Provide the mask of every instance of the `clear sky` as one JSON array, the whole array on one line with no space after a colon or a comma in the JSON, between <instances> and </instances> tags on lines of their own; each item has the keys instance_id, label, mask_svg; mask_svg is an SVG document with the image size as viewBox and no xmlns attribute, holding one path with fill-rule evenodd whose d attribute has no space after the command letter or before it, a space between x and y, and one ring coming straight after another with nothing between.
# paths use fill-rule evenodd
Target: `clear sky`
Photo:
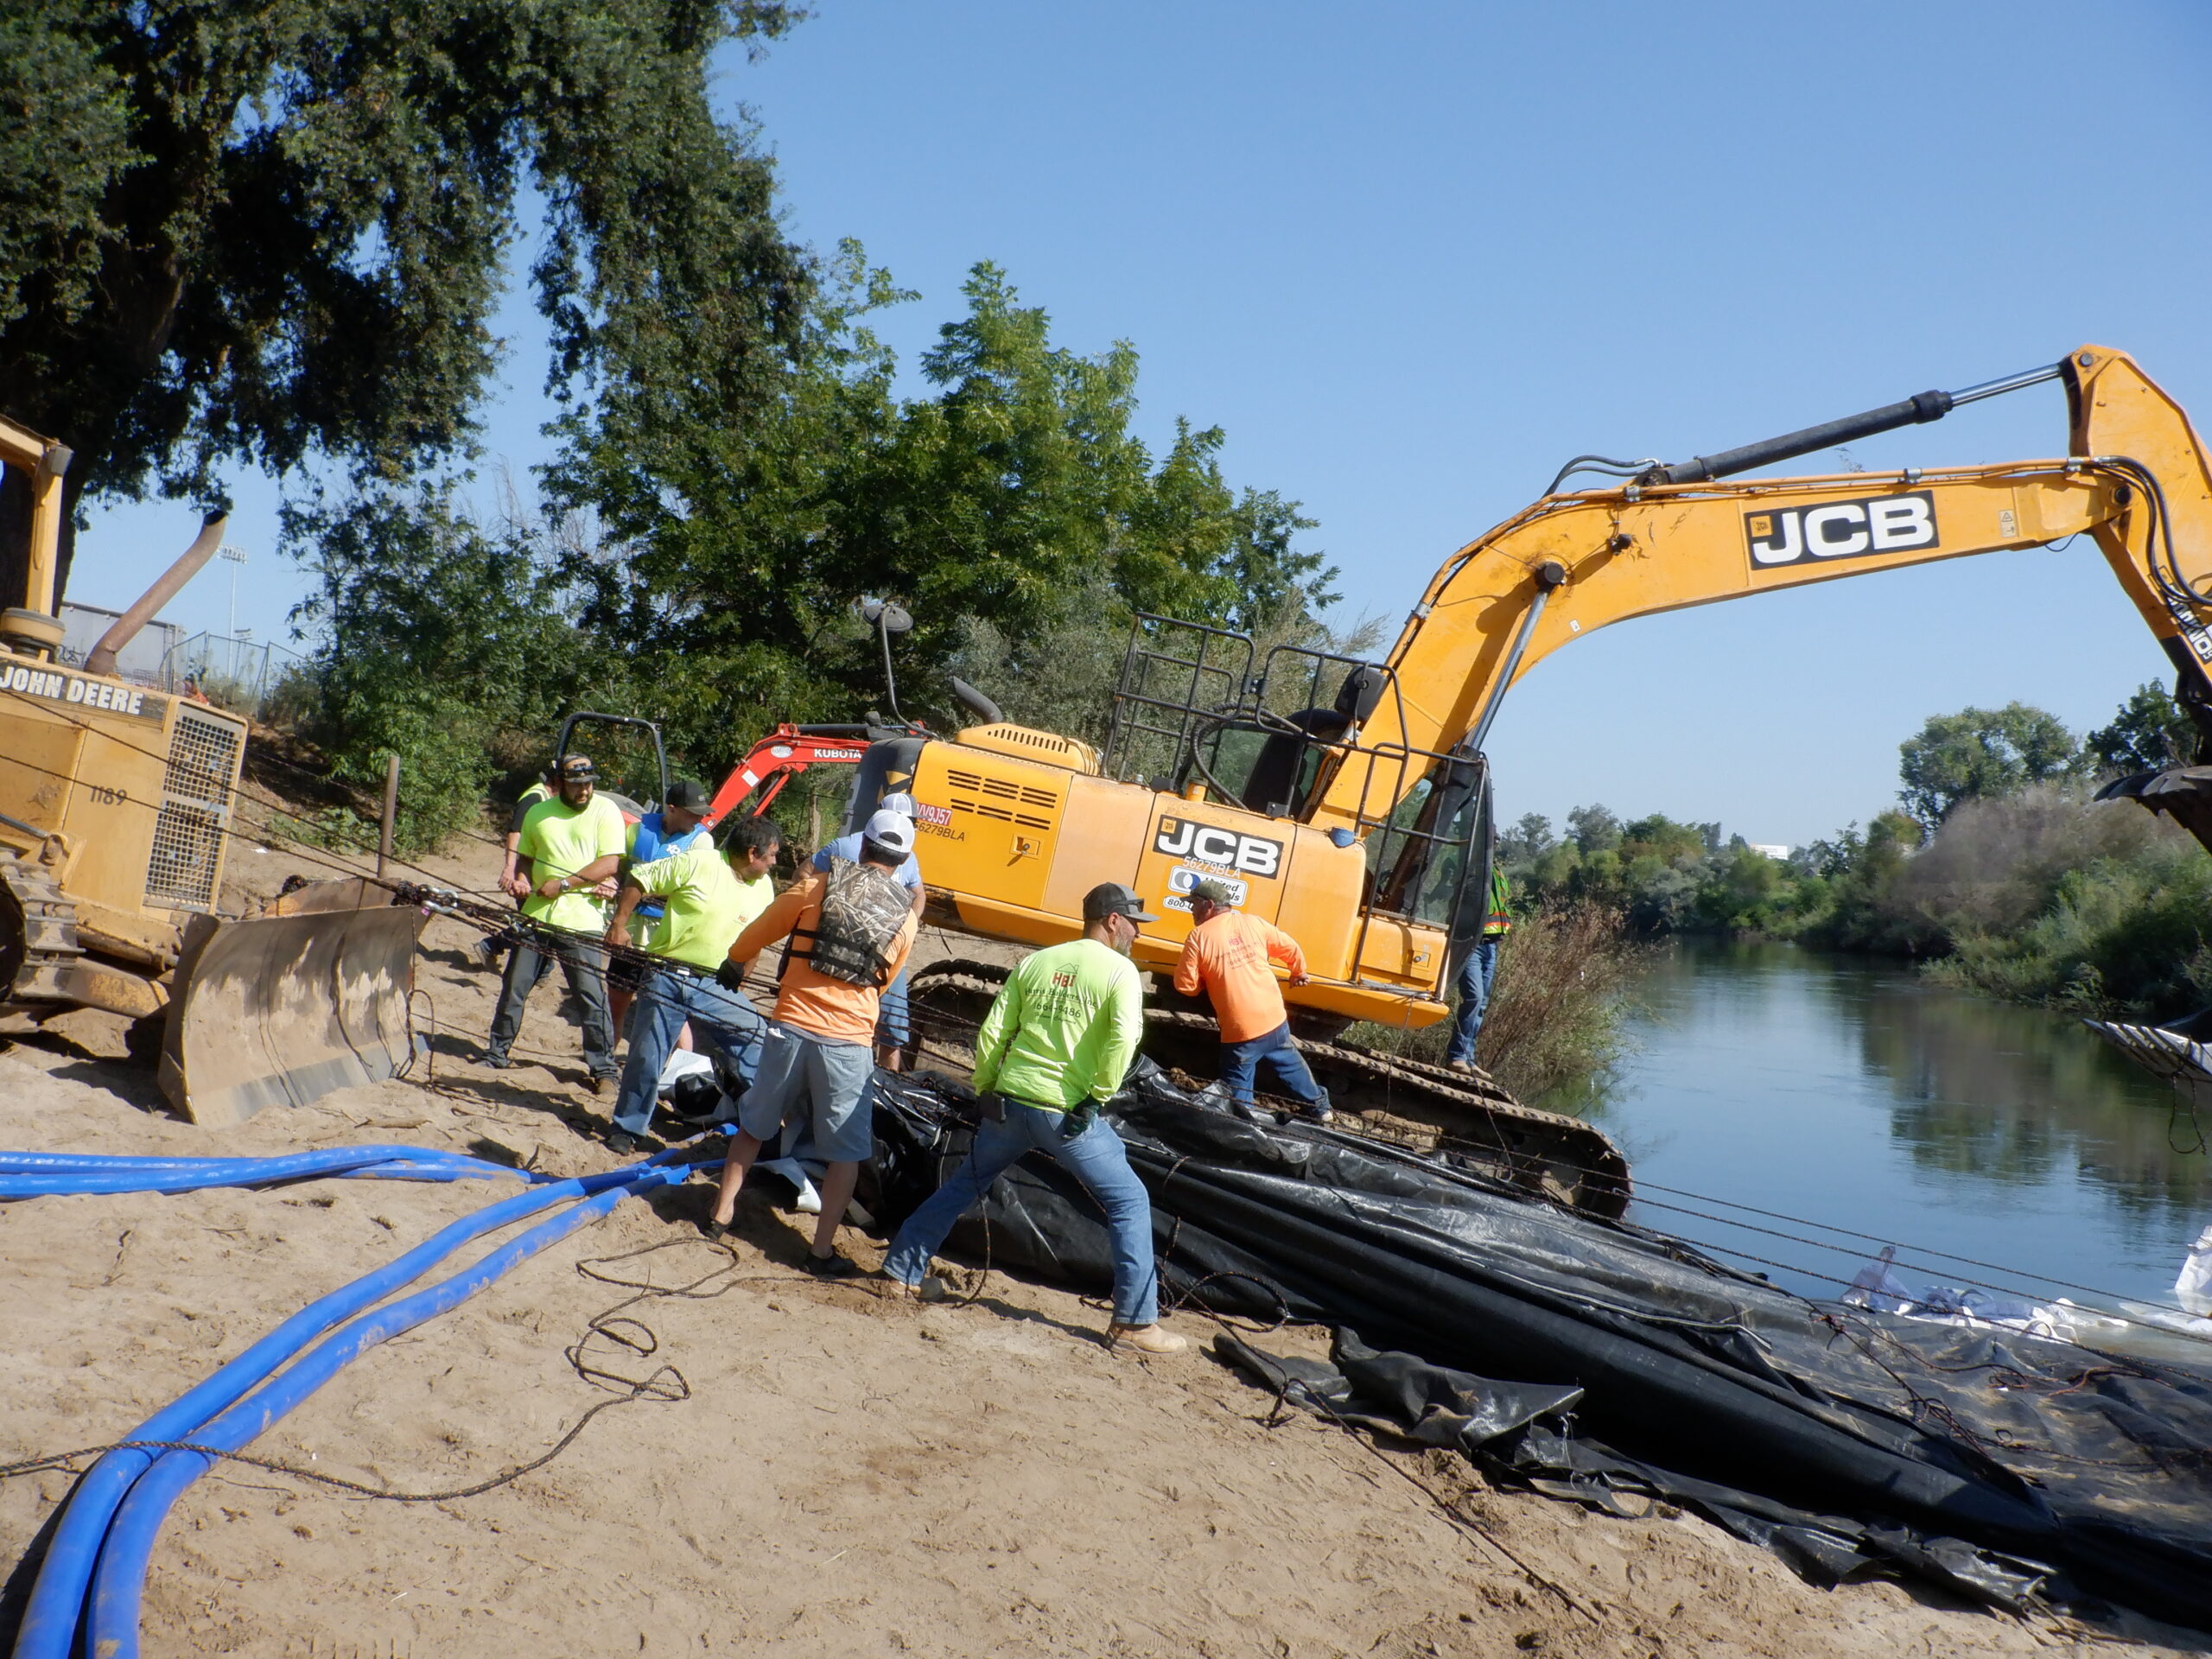
<instances>
[{"instance_id":1,"label":"clear sky","mask_svg":"<svg viewBox=\"0 0 2212 1659\"><path fill-rule=\"evenodd\" d=\"M1345 612L1400 619L1441 557L1530 500L1573 453L1681 457L2045 363L2085 340L2126 348L2211 428L2212 10L2196 0L1859 5L1392 3L1360 9L1276 0L1039 5L1030 0L818 0L818 13L754 66L733 54L718 92L752 109L779 160L791 231L823 250L849 234L924 298L881 324L908 360L957 310L965 268L992 258L1077 350L1128 338L1142 354L1143 428L1157 438L1181 415L1226 427L1231 481L1281 489L1321 522L1308 539L1344 569ZM1897 744L1932 713L2021 698L2085 728L2167 664L2090 545L1961 561L1630 622L1553 656L1517 688L1490 741L1507 816L1590 803L1724 823L1755 841L1801 842L1891 804ZM2063 452L2063 394L2047 385L1853 448L1866 467L2007 460ZM120 604L188 540L197 521L176 505L103 513L82 541L77 598ZM279 639L302 578L275 550L274 486L241 479L239 623ZM502 324L516 346L487 430L493 450L521 469L543 457L534 315L518 301ZM170 611L189 627L226 626L229 567L214 564Z\"/></svg>"}]
</instances>

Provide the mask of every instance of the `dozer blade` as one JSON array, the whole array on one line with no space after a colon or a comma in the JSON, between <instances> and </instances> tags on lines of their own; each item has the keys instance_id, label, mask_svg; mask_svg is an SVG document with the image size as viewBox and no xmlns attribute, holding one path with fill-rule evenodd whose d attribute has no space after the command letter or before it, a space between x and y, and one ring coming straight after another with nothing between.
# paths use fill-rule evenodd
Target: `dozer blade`
<instances>
[{"instance_id":1,"label":"dozer blade","mask_svg":"<svg viewBox=\"0 0 2212 1659\"><path fill-rule=\"evenodd\" d=\"M412 1057L408 1005L423 911L393 905L388 891L359 880L312 884L276 901L260 914L232 922L199 915L187 926L162 1051L159 1078L166 1096L194 1122L211 1127L236 1123L269 1105L302 1106L336 1090L397 1076Z\"/></svg>"}]
</instances>

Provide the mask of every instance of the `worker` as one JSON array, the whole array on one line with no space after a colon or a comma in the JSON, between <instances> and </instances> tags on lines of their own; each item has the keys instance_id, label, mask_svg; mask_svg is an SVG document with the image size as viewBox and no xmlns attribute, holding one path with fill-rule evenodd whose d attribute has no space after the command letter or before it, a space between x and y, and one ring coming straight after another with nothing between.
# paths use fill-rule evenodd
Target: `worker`
<instances>
[{"instance_id":1,"label":"worker","mask_svg":"<svg viewBox=\"0 0 2212 1659\"><path fill-rule=\"evenodd\" d=\"M738 937L772 901L772 868L781 846L780 832L770 820L747 817L728 826L719 850L709 838L687 833L684 844L657 859L632 864L624 874L605 942L619 950L633 947L635 920L648 901L658 900L664 912L648 947L657 962L641 966L643 981L606 1145L619 1156L637 1152L653 1116L661 1074L680 1030L687 1027L750 1084L766 1022L741 988L725 988L715 977Z\"/></svg>"},{"instance_id":2,"label":"worker","mask_svg":"<svg viewBox=\"0 0 2212 1659\"><path fill-rule=\"evenodd\" d=\"M1459 1001L1445 1063L1452 1070L1471 1073L1476 1071L1475 1058L1478 1036L1495 977L1497 959L1503 938L1510 929L1509 880L1501 867L1493 860L1491 866L1486 908L1480 936L1465 950L1456 979Z\"/></svg>"},{"instance_id":3,"label":"worker","mask_svg":"<svg viewBox=\"0 0 2212 1659\"><path fill-rule=\"evenodd\" d=\"M779 897L737 938L718 976L725 988L737 988L753 957L785 937L807 947L789 954L753 1084L739 1103L738 1121L706 1233L717 1240L728 1231L747 1175L766 1141L810 1104L813 1143L828 1165L820 1184L821 1211L805 1265L817 1277L843 1279L861 1270L836 1248L836 1229L854 1196L860 1164L873 1152L872 1122L862 1100L869 1077L880 988L902 968L915 938L917 920L895 872L912 851L913 821L892 810L877 810L863 828L857 861L836 860L830 873L810 870L802 882Z\"/></svg>"},{"instance_id":4,"label":"worker","mask_svg":"<svg viewBox=\"0 0 2212 1659\"><path fill-rule=\"evenodd\" d=\"M1327 1093L1316 1081L1289 1034L1286 1007L1269 963L1282 963L1294 987L1306 982L1306 963L1299 944L1286 931L1235 909L1233 892L1221 880L1210 878L1198 881L1188 893L1193 924L1175 971L1173 988L1188 997L1205 990L1211 1001L1221 1039L1219 1077L1234 1103L1250 1109L1256 1070L1264 1060L1313 1121L1325 1125L1334 1118Z\"/></svg>"},{"instance_id":5,"label":"worker","mask_svg":"<svg viewBox=\"0 0 2212 1659\"><path fill-rule=\"evenodd\" d=\"M875 1064L894 1072L904 1069L904 1048L909 1039L907 978L903 968L880 995L875 1042ZM857 861L861 836L857 832L833 839L815 854L810 867L826 874L835 858ZM913 911L918 921L927 899L918 859L910 854L897 872L898 879L911 894ZM917 816L912 797L901 791L885 795L876 810L897 812L912 821Z\"/></svg>"},{"instance_id":6,"label":"worker","mask_svg":"<svg viewBox=\"0 0 2212 1659\"><path fill-rule=\"evenodd\" d=\"M1116 1093L1144 1033L1141 976L1128 957L1141 925L1156 920L1130 888L1106 882L1084 895L1081 938L1033 952L1017 967L995 1001L976 1036L974 1073L983 1116L961 1167L899 1229L885 1259L884 1273L920 1300L943 1294L925 1273L931 1259L960 1217L986 1194L999 1175L1032 1150L1046 1153L1082 1184L1104 1212L1114 1259L1113 1309L1107 1338L1152 1355L1178 1353L1186 1341L1159 1327L1151 1205L1114 1128L1096 1116L1098 1106Z\"/></svg>"},{"instance_id":7,"label":"worker","mask_svg":"<svg viewBox=\"0 0 2212 1659\"><path fill-rule=\"evenodd\" d=\"M609 1017L605 976L607 912L596 888L618 871L627 836L622 814L611 800L595 794L596 769L588 756L570 754L557 765L557 795L531 808L518 837L518 859L530 861L528 874L518 872L502 881L507 892L523 900L523 917L535 926L515 944L508 963L483 1058L486 1065L505 1070L530 995L557 961L582 1013L582 1043L590 1092L599 1095L615 1077L613 1029Z\"/></svg>"},{"instance_id":8,"label":"worker","mask_svg":"<svg viewBox=\"0 0 2212 1659\"><path fill-rule=\"evenodd\" d=\"M518 846L523 825L531 808L553 796L557 782L556 767L549 766L521 794L510 815L504 842L504 858L499 884L504 892L519 874L520 860ZM486 936L477 943L479 956L488 968L497 966L504 952L515 942L513 934L504 932ZM523 901L516 899L516 907L519 911Z\"/></svg>"},{"instance_id":9,"label":"worker","mask_svg":"<svg viewBox=\"0 0 2212 1659\"><path fill-rule=\"evenodd\" d=\"M711 807L712 796L703 785L689 779L674 783L663 806L627 826L626 862L630 867L652 862L697 844L710 843L711 836L701 822ZM618 954L609 959L608 982L612 1023L617 1033L626 1033L628 1011L639 987L642 969L634 960ZM654 950L653 936L665 912L658 898L648 896L639 900L626 931L639 950Z\"/></svg>"}]
</instances>

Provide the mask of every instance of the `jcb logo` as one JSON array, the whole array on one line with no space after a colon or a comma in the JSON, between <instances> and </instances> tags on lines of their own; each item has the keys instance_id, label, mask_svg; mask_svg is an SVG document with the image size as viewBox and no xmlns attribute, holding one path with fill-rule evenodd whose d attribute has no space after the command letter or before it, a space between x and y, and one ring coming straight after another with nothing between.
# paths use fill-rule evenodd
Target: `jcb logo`
<instances>
[{"instance_id":1,"label":"jcb logo","mask_svg":"<svg viewBox=\"0 0 2212 1659\"><path fill-rule=\"evenodd\" d=\"M1272 878L1278 874L1284 843L1182 819L1162 817L1155 838L1155 850L1173 857L1221 866L1255 876Z\"/></svg>"},{"instance_id":2,"label":"jcb logo","mask_svg":"<svg viewBox=\"0 0 2212 1659\"><path fill-rule=\"evenodd\" d=\"M1745 532L1751 561L1755 569L1844 557L1935 548L1940 545L1932 495L1925 491L1745 514Z\"/></svg>"}]
</instances>

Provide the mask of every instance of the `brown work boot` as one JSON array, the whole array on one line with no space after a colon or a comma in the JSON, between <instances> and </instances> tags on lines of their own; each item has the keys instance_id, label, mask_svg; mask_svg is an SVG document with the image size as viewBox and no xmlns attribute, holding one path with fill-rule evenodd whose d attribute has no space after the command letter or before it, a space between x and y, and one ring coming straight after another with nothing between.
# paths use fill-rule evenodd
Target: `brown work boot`
<instances>
[{"instance_id":1,"label":"brown work boot","mask_svg":"<svg viewBox=\"0 0 2212 1659\"><path fill-rule=\"evenodd\" d=\"M1109 1346L1127 1345L1147 1355L1164 1356L1183 1352L1188 1344L1185 1337L1166 1332L1156 1323L1141 1325L1129 1325L1116 1323L1109 1325L1108 1336Z\"/></svg>"}]
</instances>

